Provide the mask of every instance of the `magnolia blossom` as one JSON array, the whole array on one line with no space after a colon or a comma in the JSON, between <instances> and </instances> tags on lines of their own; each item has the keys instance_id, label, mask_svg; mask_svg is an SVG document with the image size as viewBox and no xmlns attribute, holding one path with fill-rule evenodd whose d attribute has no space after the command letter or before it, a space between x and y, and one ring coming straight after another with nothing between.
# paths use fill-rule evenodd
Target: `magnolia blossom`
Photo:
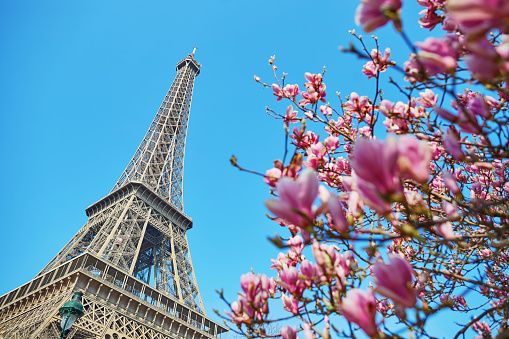
<instances>
[{"instance_id":1,"label":"magnolia blossom","mask_svg":"<svg viewBox=\"0 0 509 339\"><path fill-rule=\"evenodd\" d=\"M434 226L434 231L439 235L445 239L448 240L453 240L457 238L457 234L453 231L451 222L446 221L448 222L439 223L438 225Z\"/></svg>"},{"instance_id":2,"label":"magnolia blossom","mask_svg":"<svg viewBox=\"0 0 509 339\"><path fill-rule=\"evenodd\" d=\"M366 203L377 211L384 214L390 212L390 202L394 199L390 197L403 194L401 178L409 178L421 182L427 181L429 174L429 165L431 158L431 151L427 144L409 136L403 136L397 140L391 136L386 142L372 139L360 139L355 143L351 165L354 171L353 176L357 191Z\"/></svg>"},{"instance_id":3,"label":"magnolia blossom","mask_svg":"<svg viewBox=\"0 0 509 339\"><path fill-rule=\"evenodd\" d=\"M279 272L279 279L275 282L292 294L294 294L300 297L305 287L300 279L298 270L294 267L283 267Z\"/></svg>"},{"instance_id":4,"label":"magnolia blossom","mask_svg":"<svg viewBox=\"0 0 509 339\"><path fill-rule=\"evenodd\" d=\"M431 158L431 154L429 146L424 142L422 142L408 135L403 135L398 141L398 162L399 169L405 177L421 182L427 182L429 175L429 165Z\"/></svg>"},{"instance_id":5,"label":"magnolia blossom","mask_svg":"<svg viewBox=\"0 0 509 339\"><path fill-rule=\"evenodd\" d=\"M444 200L442 203L442 206L444 211L448 218L452 220L456 220L460 218L460 215L458 211L457 204L454 200L453 203L447 202L449 201Z\"/></svg>"},{"instance_id":6,"label":"magnolia blossom","mask_svg":"<svg viewBox=\"0 0 509 339\"><path fill-rule=\"evenodd\" d=\"M376 335L378 331L378 329L375 318L376 316L376 310L377 304L376 299L371 291L366 292L357 288L353 288L347 292L347 297L342 300L340 307L341 314L349 321L357 324L368 336L372 337Z\"/></svg>"},{"instance_id":7,"label":"magnolia blossom","mask_svg":"<svg viewBox=\"0 0 509 339\"><path fill-rule=\"evenodd\" d=\"M270 279L265 275L256 275L250 272L241 276L241 287L244 293L239 293L237 301L236 301L231 304L231 312L225 311L238 326L243 323L249 325L255 320L259 320L262 319L264 314L268 314L269 312L267 299L275 294L275 282L271 277Z\"/></svg>"},{"instance_id":8,"label":"magnolia blossom","mask_svg":"<svg viewBox=\"0 0 509 339\"><path fill-rule=\"evenodd\" d=\"M320 112L326 117L331 117L333 112L332 108L330 106L322 105L320 107Z\"/></svg>"},{"instance_id":9,"label":"magnolia blossom","mask_svg":"<svg viewBox=\"0 0 509 339\"><path fill-rule=\"evenodd\" d=\"M275 96L278 98L275 100L280 101L281 101L283 97L283 91L281 91L281 88L276 84L272 84L272 88L274 96Z\"/></svg>"},{"instance_id":10,"label":"magnolia blossom","mask_svg":"<svg viewBox=\"0 0 509 339\"><path fill-rule=\"evenodd\" d=\"M374 265L374 280L377 286L376 286L375 291L383 296L390 298L397 304L407 307L413 307L416 303L416 297L413 291L412 282L413 270L409 263L404 259L396 255L389 254L389 259L390 263L386 264L382 261L377 261Z\"/></svg>"},{"instance_id":11,"label":"magnolia blossom","mask_svg":"<svg viewBox=\"0 0 509 339\"><path fill-rule=\"evenodd\" d=\"M296 117L296 116L298 112L294 110L292 105L289 105L286 110L286 114L283 118L286 126L289 127L289 124L292 123L298 122L300 119Z\"/></svg>"},{"instance_id":12,"label":"magnolia blossom","mask_svg":"<svg viewBox=\"0 0 509 339\"><path fill-rule=\"evenodd\" d=\"M419 23L421 27L427 29L432 30L436 25L440 23L440 18L433 9L430 12L429 8L428 10L423 10L418 14L425 15L419 19Z\"/></svg>"},{"instance_id":13,"label":"magnolia blossom","mask_svg":"<svg viewBox=\"0 0 509 339\"><path fill-rule=\"evenodd\" d=\"M453 159L460 161L464 159L466 154L462 151L460 143L458 141L456 136L452 133L448 133L443 135L442 136L442 142L444 146Z\"/></svg>"},{"instance_id":14,"label":"magnolia blossom","mask_svg":"<svg viewBox=\"0 0 509 339\"><path fill-rule=\"evenodd\" d=\"M290 98L295 97L300 93L298 84L292 84L294 85L289 84L284 87L283 92L284 93L286 97Z\"/></svg>"},{"instance_id":15,"label":"magnolia blossom","mask_svg":"<svg viewBox=\"0 0 509 339\"><path fill-rule=\"evenodd\" d=\"M358 7L355 14L355 21L357 25L362 25L365 32L370 32L384 25L391 20L393 20L396 28L400 30L399 11L402 5L401 0L361 0L361 3Z\"/></svg>"},{"instance_id":16,"label":"magnolia blossom","mask_svg":"<svg viewBox=\"0 0 509 339\"><path fill-rule=\"evenodd\" d=\"M289 296L284 293L281 296L282 303L285 310L295 315L299 313L299 301L292 295Z\"/></svg>"},{"instance_id":17,"label":"magnolia blossom","mask_svg":"<svg viewBox=\"0 0 509 339\"><path fill-rule=\"evenodd\" d=\"M509 4L507 1L493 0L488 1L484 0L448 0L447 7L448 15L468 31L486 31L495 27L500 28L506 32L508 27L507 18L509 15Z\"/></svg>"},{"instance_id":18,"label":"magnolia blossom","mask_svg":"<svg viewBox=\"0 0 509 339\"><path fill-rule=\"evenodd\" d=\"M397 163L398 157L398 150L395 138L390 138L386 143L379 140L365 139L360 139L355 143L351 165L358 179L357 184L359 183L372 185L379 193L386 195L392 194L401 191L400 183L397 174L399 172Z\"/></svg>"},{"instance_id":19,"label":"magnolia blossom","mask_svg":"<svg viewBox=\"0 0 509 339\"><path fill-rule=\"evenodd\" d=\"M315 265L311 262L307 260L303 260L300 265L299 270L299 271L303 278L304 284L309 287L312 285L316 277L316 272Z\"/></svg>"},{"instance_id":20,"label":"magnolia blossom","mask_svg":"<svg viewBox=\"0 0 509 339\"><path fill-rule=\"evenodd\" d=\"M420 98L417 99L417 102L424 106L426 108L430 108L434 107L437 103L438 101L439 95L434 93L432 90L428 89L427 88L424 92L419 92Z\"/></svg>"},{"instance_id":21,"label":"magnolia blossom","mask_svg":"<svg viewBox=\"0 0 509 339\"><path fill-rule=\"evenodd\" d=\"M345 215L344 209L341 202L335 195L331 195L328 200L327 203L328 208L333 220L334 224L334 229L339 232L344 232L348 230L349 225Z\"/></svg>"},{"instance_id":22,"label":"magnolia blossom","mask_svg":"<svg viewBox=\"0 0 509 339\"><path fill-rule=\"evenodd\" d=\"M444 181L445 186L447 187L452 194L456 195L460 193L461 192L457 182L454 177L448 170L444 170L443 172L442 170L442 178Z\"/></svg>"},{"instance_id":23,"label":"magnolia blossom","mask_svg":"<svg viewBox=\"0 0 509 339\"><path fill-rule=\"evenodd\" d=\"M344 285L346 277L350 272L350 264L355 264L355 261L351 258L349 253L347 251L342 255L338 253L335 247L324 243L320 244L315 240L312 245L312 252L317 264L315 267L317 275L322 282L330 282L335 279L337 283L337 288L341 289Z\"/></svg>"},{"instance_id":24,"label":"magnolia blossom","mask_svg":"<svg viewBox=\"0 0 509 339\"><path fill-rule=\"evenodd\" d=\"M311 329L311 328L308 322L307 321L303 321L302 327L304 331L304 335L305 339L315 339L315 336Z\"/></svg>"},{"instance_id":25,"label":"magnolia blossom","mask_svg":"<svg viewBox=\"0 0 509 339\"><path fill-rule=\"evenodd\" d=\"M385 72L388 66L394 66L395 62L389 60L391 53L390 48L386 48L383 57L380 51L376 49L372 49L371 53L371 57L372 61L368 61L363 67L362 73L368 76L368 79L377 75L378 72Z\"/></svg>"},{"instance_id":26,"label":"magnolia blossom","mask_svg":"<svg viewBox=\"0 0 509 339\"><path fill-rule=\"evenodd\" d=\"M326 85L322 81L322 74L313 74L306 71L305 77L308 82L304 84L307 90L300 93L303 99L299 101L299 105L304 106L310 104L315 104L318 100L325 102L326 91L325 93Z\"/></svg>"},{"instance_id":27,"label":"magnolia blossom","mask_svg":"<svg viewBox=\"0 0 509 339\"><path fill-rule=\"evenodd\" d=\"M276 184L279 179L282 175L282 173L281 169L274 167L274 168L267 170L265 174L264 181L264 182L273 187L276 187Z\"/></svg>"},{"instance_id":28,"label":"magnolia blossom","mask_svg":"<svg viewBox=\"0 0 509 339\"><path fill-rule=\"evenodd\" d=\"M276 185L276 189L279 195L279 199L267 199L265 202L267 208L275 215L292 224L304 227L311 224L317 214L317 209L313 207L313 203L318 195L319 183L317 176L313 170L307 169L299 177L296 181L287 177L281 177Z\"/></svg>"},{"instance_id":29,"label":"magnolia blossom","mask_svg":"<svg viewBox=\"0 0 509 339\"><path fill-rule=\"evenodd\" d=\"M439 73L446 73L456 68L457 64L457 59L456 52L451 47L451 39L447 37L438 38L430 37L423 42L415 44L422 50L418 54L419 59L425 67L428 74L433 75Z\"/></svg>"},{"instance_id":30,"label":"magnolia blossom","mask_svg":"<svg viewBox=\"0 0 509 339\"><path fill-rule=\"evenodd\" d=\"M289 326L286 326L282 328L280 332L282 339L295 339L297 338L295 329L293 327Z\"/></svg>"},{"instance_id":31,"label":"magnolia blossom","mask_svg":"<svg viewBox=\"0 0 509 339\"><path fill-rule=\"evenodd\" d=\"M509 70L509 64L507 56L504 52L504 44L499 45L497 48L485 37L481 37L472 41L467 41L466 48L470 53L465 55L464 60L470 72L472 73L473 77L481 81L491 81L501 75L501 72L507 73Z\"/></svg>"},{"instance_id":32,"label":"magnolia blossom","mask_svg":"<svg viewBox=\"0 0 509 339\"><path fill-rule=\"evenodd\" d=\"M298 255L300 255L302 252L305 246L305 245L302 238L298 235L297 235L294 237L290 238L287 242L287 246L291 248L290 249Z\"/></svg>"}]
</instances>

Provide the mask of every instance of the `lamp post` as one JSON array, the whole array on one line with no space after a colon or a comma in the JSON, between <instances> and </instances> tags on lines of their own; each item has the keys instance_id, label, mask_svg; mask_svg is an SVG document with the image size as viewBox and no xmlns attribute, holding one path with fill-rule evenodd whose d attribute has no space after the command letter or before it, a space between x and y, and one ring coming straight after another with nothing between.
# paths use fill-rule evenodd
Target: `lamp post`
<instances>
[{"instance_id":1,"label":"lamp post","mask_svg":"<svg viewBox=\"0 0 509 339\"><path fill-rule=\"evenodd\" d=\"M71 327L76 319L80 318L84 314L83 310L83 306L81 302L81 298L83 293L79 291L74 293L74 295L72 300L66 302L59 310L59 314L62 315L62 319L61 323L62 331L60 337L62 339L64 335Z\"/></svg>"}]
</instances>

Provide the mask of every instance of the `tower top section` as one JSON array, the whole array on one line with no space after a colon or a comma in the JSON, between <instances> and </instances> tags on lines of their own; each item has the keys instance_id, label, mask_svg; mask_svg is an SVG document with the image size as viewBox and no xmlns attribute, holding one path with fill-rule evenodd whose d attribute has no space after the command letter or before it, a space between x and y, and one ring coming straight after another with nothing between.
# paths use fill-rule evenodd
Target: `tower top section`
<instances>
[{"instance_id":1,"label":"tower top section","mask_svg":"<svg viewBox=\"0 0 509 339\"><path fill-rule=\"evenodd\" d=\"M194 68L197 76L200 72L201 65L196 61L194 57L196 49L196 47L194 47L193 52L186 57L177 64L176 69L178 73L179 69L185 66L189 66Z\"/></svg>"},{"instance_id":2,"label":"tower top section","mask_svg":"<svg viewBox=\"0 0 509 339\"><path fill-rule=\"evenodd\" d=\"M183 171L186 137L195 77L200 73L201 66L194 57L196 46L193 52L176 64L177 74L145 136L130 162L111 192L116 190L132 181L141 182L168 201L174 207L183 212Z\"/></svg>"}]
</instances>

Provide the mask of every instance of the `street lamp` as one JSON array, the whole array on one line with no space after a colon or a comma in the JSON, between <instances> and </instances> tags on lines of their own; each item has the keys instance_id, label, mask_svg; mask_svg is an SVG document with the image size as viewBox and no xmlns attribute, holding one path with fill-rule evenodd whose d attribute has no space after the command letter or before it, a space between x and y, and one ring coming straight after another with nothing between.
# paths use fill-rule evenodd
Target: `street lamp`
<instances>
[{"instance_id":1,"label":"street lamp","mask_svg":"<svg viewBox=\"0 0 509 339\"><path fill-rule=\"evenodd\" d=\"M81 302L81 298L83 293L79 291L75 293L73 299L65 303L59 310L60 315L62 315L62 319L61 324L62 330L60 338L61 339L63 338L65 333L70 329L76 319L80 318L84 314L83 310L83 306Z\"/></svg>"}]
</instances>

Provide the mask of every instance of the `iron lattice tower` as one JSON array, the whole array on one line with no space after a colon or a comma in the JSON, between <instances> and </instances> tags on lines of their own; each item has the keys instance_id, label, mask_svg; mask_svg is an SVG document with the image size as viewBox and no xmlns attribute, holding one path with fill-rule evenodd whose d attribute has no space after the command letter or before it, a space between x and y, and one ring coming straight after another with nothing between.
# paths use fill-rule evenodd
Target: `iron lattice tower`
<instances>
[{"instance_id":1,"label":"iron lattice tower","mask_svg":"<svg viewBox=\"0 0 509 339\"><path fill-rule=\"evenodd\" d=\"M177 64L177 74L142 142L120 178L109 194L86 209L89 220L68 243L32 281L0 297L0 338L53 338L59 335L59 318L57 311L76 290L82 290L85 315L77 321L66 338L148 339L171 338L194 339L219 337L227 329L206 317L193 269L186 233L192 226L192 219L183 213L183 170L186 135L195 77L200 73L201 66L194 58L195 51Z\"/></svg>"}]
</instances>

